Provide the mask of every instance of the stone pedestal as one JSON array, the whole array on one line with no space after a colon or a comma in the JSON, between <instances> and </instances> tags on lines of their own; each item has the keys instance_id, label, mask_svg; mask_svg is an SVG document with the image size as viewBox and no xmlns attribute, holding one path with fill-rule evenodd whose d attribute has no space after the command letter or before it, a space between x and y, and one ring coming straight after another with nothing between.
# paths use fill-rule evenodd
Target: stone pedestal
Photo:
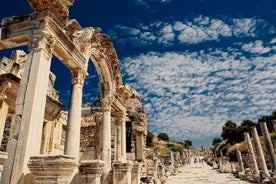
<instances>
[{"instance_id":1,"label":"stone pedestal","mask_svg":"<svg viewBox=\"0 0 276 184\"><path fill-rule=\"evenodd\" d=\"M131 175L131 184L140 184L140 180L141 168L142 165L140 163L136 162L134 162L133 165Z\"/></svg>"},{"instance_id":2,"label":"stone pedestal","mask_svg":"<svg viewBox=\"0 0 276 184\"><path fill-rule=\"evenodd\" d=\"M104 169L105 162L101 160L82 160L79 166L79 171L81 174L80 179L79 177L79 182L83 184L101 184L101 178L103 171L103 167Z\"/></svg>"},{"instance_id":3,"label":"stone pedestal","mask_svg":"<svg viewBox=\"0 0 276 184\"><path fill-rule=\"evenodd\" d=\"M4 164L7 159L7 153L5 152L0 152L0 182L1 180L4 167Z\"/></svg>"},{"instance_id":4,"label":"stone pedestal","mask_svg":"<svg viewBox=\"0 0 276 184\"><path fill-rule=\"evenodd\" d=\"M130 181L132 180L131 176L133 164L131 161L127 161L121 162L122 161L117 161L113 163L113 184L129 184L133 183Z\"/></svg>"},{"instance_id":5,"label":"stone pedestal","mask_svg":"<svg viewBox=\"0 0 276 184\"><path fill-rule=\"evenodd\" d=\"M30 161L28 163L29 170L31 171L31 174L33 174L35 178L35 183L39 184L43 183L60 184L67 184L72 176L74 170L76 170L77 164L75 158L69 156L63 155L59 155L55 156L34 156L30 157Z\"/></svg>"}]
</instances>

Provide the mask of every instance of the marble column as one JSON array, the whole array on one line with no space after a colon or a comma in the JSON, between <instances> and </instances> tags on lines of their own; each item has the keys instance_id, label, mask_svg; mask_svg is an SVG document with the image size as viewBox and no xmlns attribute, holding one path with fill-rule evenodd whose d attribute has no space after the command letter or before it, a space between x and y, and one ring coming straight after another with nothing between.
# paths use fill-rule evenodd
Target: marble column
<instances>
[{"instance_id":1,"label":"marble column","mask_svg":"<svg viewBox=\"0 0 276 184\"><path fill-rule=\"evenodd\" d=\"M118 121L118 118L116 123L115 121L116 125L115 124L116 128L116 150L115 159L118 160L119 160L122 155L121 153L122 149L121 150L122 145L120 144L122 144L122 140L121 140L122 138L121 133L122 135L121 126L121 122Z\"/></svg>"},{"instance_id":2,"label":"marble column","mask_svg":"<svg viewBox=\"0 0 276 184\"><path fill-rule=\"evenodd\" d=\"M103 171L102 180L104 183L107 178L108 174L110 173L111 167L111 101L110 97L105 97L101 99L101 103L103 111L102 130L102 141L101 160L103 160L105 163Z\"/></svg>"},{"instance_id":3,"label":"marble column","mask_svg":"<svg viewBox=\"0 0 276 184\"><path fill-rule=\"evenodd\" d=\"M239 168L240 166L239 171L242 172L244 171L244 164L242 158L241 152L238 150L237 151L237 159L239 163Z\"/></svg>"},{"instance_id":4,"label":"marble column","mask_svg":"<svg viewBox=\"0 0 276 184\"><path fill-rule=\"evenodd\" d=\"M18 136L16 136L17 141L15 142L16 146L12 146L16 149L10 151L12 156L14 152L14 158L8 157L8 159L12 165L12 173L10 183L18 183L22 176L30 172L29 171L27 164L31 155L39 155L40 151L42 132L46 100L48 83L52 54L51 49L54 43L53 37L45 31L39 30L33 32L33 36L30 40L29 46L30 52L27 59L23 75L17 95L16 102L16 107L15 107L17 116L21 117L20 128Z\"/></svg>"},{"instance_id":5,"label":"marble column","mask_svg":"<svg viewBox=\"0 0 276 184\"><path fill-rule=\"evenodd\" d=\"M7 81L6 81L0 84L0 115L1 113L0 120L0 144L1 144L3 137L4 130L6 121L8 114L8 110L9 108L7 103L6 102L6 98L7 98L6 94L5 94L7 90L11 87L11 83Z\"/></svg>"},{"instance_id":6,"label":"marble column","mask_svg":"<svg viewBox=\"0 0 276 184\"><path fill-rule=\"evenodd\" d=\"M260 176L259 175L259 170L258 165L257 163L255 154L253 148L251 140L248 132L246 132L245 131L244 136L246 143L247 148L251 163L252 163L252 168L251 168L253 172L253 175L256 177Z\"/></svg>"},{"instance_id":7,"label":"marble column","mask_svg":"<svg viewBox=\"0 0 276 184\"><path fill-rule=\"evenodd\" d=\"M67 155L73 156L77 161L79 160L80 140L81 120L82 95L82 90L85 77L85 73L81 71L72 71L72 87L71 92L70 105L68 115L67 127L65 145L65 149L64 154Z\"/></svg>"},{"instance_id":8,"label":"marble column","mask_svg":"<svg viewBox=\"0 0 276 184\"><path fill-rule=\"evenodd\" d=\"M136 154L136 160L139 161L144 161L143 145L143 132L138 130L136 130L136 152L135 150Z\"/></svg>"},{"instance_id":9,"label":"marble column","mask_svg":"<svg viewBox=\"0 0 276 184\"><path fill-rule=\"evenodd\" d=\"M260 124L263 137L264 135L265 144L270 155L271 168L272 172L275 172L276 168L276 160L275 153L272 143L268 130L267 126L265 122L260 122Z\"/></svg>"},{"instance_id":10,"label":"marble column","mask_svg":"<svg viewBox=\"0 0 276 184\"><path fill-rule=\"evenodd\" d=\"M125 117L125 113L123 113L120 122L121 120L121 142L122 140L121 145L121 151L122 157L125 161L126 159L126 126Z\"/></svg>"},{"instance_id":11,"label":"marble column","mask_svg":"<svg viewBox=\"0 0 276 184\"><path fill-rule=\"evenodd\" d=\"M255 143L255 147L258 158L260 168L262 171L264 175L265 176L269 176L269 172L268 171L267 166L264 155L261 143L260 142L260 141L256 127L251 127L251 131L253 139Z\"/></svg>"},{"instance_id":12,"label":"marble column","mask_svg":"<svg viewBox=\"0 0 276 184\"><path fill-rule=\"evenodd\" d=\"M105 163L103 161L99 160L82 160L79 166L79 170L81 174L81 176L79 180L80 183L85 184L101 184L101 176L103 172L103 168Z\"/></svg>"}]
</instances>

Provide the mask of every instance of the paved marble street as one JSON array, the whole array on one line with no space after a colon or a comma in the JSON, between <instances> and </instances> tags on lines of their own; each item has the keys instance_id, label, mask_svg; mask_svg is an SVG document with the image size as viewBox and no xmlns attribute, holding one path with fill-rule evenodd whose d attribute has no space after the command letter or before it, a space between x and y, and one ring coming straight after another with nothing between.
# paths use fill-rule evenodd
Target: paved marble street
<instances>
[{"instance_id":1,"label":"paved marble street","mask_svg":"<svg viewBox=\"0 0 276 184\"><path fill-rule=\"evenodd\" d=\"M213 170L210 166L205 163L196 163L198 164L185 165L181 168L180 169L178 174L174 176L170 176L168 179L167 184L250 184L248 183L250 182L242 181L236 178L229 173L220 173L215 170Z\"/></svg>"}]
</instances>

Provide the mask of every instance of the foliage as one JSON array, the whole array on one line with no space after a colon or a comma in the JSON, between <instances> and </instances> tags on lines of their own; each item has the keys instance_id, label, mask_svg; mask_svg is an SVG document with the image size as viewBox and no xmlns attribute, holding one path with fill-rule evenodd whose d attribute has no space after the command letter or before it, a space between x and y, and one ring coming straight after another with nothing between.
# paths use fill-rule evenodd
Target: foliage
<instances>
[{"instance_id":1,"label":"foliage","mask_svg":"<svg viewBox=\"0 0 276 184\"><path fill-rule=\"evenodd\" d=\"M230 120L226 121L226 122L222 128L221 138L222 136L223 140L228 140L226 141L230 144L234 144L235 143L235 139L237 131L237 127L236 123L235 123Z\"/></svg>"},{"instance_id":2,"label":"foliage","mask_svg":"<svg viewBox=\"0 0 276 184\"><path fill-rule=\"evenodd\" d=\"M191 147L192 145L192 141L190 140L184 140L184 147L187 148Z\"/></svg>"},{"instance_id":3,"label":"foliage","mask_svg":"<svg viewBox=\"0 0 276 184\"><path fill-rule=\"evenodd\" d=\"M161 140L168 141L169 141L169 135L168 137L167 133L159 133L157 137L161 139Z\"/></svg>"},{"instance_id":4,"label":"foliage","mask_svg":"<svg viewBox=\"0 0 276 184\"><path fill-rule=\"evenodd\" d=\"M231 145L235 145L233 144L238 143L244 141L244 132L250 132L250 127L255 126L259 127L258 126L257 124L250 120L243 120L243 121L240 126L238 126L233 122L231 120L227 120L225 124L222 129L221 137L225 140Z\"/></svg>"},{"instance_id":5,"label":"foliage","mask_svg":"<svg viewBox=\"0 0 276 184\"><path fill-rule=\"evenodd\" d=\"M168 145L167 143L167 146L171 151L176 152L180 152L182 155L183 151L183 147L179 145L169 143Z\"/></svg>"},{"instance_id":6,"label":"foliage","mask_svg":"<svg viewBox=\"0 0 276 184\"><path fill-rule=\"evenodd\" d=\"M217 144L222 142L222 139L219 137L215 137L217 138L213 138L212 144L213 146L217 145Z\"/></svg>"},{"instance_id":7,"label":"foliage","mask_svg":"<svg viewBox=\"0 0 276 184\"><path fill-rule=\"evenodd\" d=\"M171 150L167 147L166 146L164 147L159 149L160 156L164 157L169 156L170 156L171 152Z\"/></svg>"},{"instance_id":8,"label":"foliage","mask_svg":"<svg viewBox=\"0 0 276 184\"><path fill-rule=\"evenodd\" d=\"M153 140L154 134L149 131L147 131L146 145L148 147L153 147Z\"/></svg>"}]
</instances>

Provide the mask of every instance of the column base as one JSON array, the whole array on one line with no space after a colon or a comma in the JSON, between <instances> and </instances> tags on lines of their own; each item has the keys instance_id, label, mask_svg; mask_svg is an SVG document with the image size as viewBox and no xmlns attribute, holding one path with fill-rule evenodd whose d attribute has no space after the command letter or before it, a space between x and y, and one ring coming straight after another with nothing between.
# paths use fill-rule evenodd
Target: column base
<instances>
[{"instance_id":1,"label":"column base","mask_svg":"<svg viewBox=\"0 0 276 184\"><path fill-rule=\"evenodd\" d=\"M77 168L77 164L75 158L69 156L63 155L57 155L55 156L34 156L30 157L30 159L28 163L28 166L31 172L31 174L33 174L35 178L35 183L44 183L59 184L63 184L61 183L67 184L72 177L73 171Z\"/></svg>"},{"instance_id":2,"label":"column base","mask_svg":"<svg viewBox=\"0 0 276 184\"><path fill-rule=\"evenodd\" d=\"M141 172L142 164L138 162L134 162L133 165L131 175L131 184L140 184L140 176Z\"/></svg>"},{"instance_id":3,"label":"column base","mask_svg":"<svg viewBox=\"0 0 276 184\"><path fill-rule=\"evenodd\" d=\"M113 184L122 184L131 183L132 177L131 179L131 175L133 164L133 162L131 161L116 161L114 162L113 163Z\"/></svg>"},{"instance_id":4,"label":"column base","mask_svg":"<svg viewBox=\"0 0 276 184\"><path fill-rule=\"evenodd\" d=\"M104 169L105 162L101 160L82 160L80 163L79 167L79 171L81 174L79 179L80 183L85 184L101 184L101 178L103 171L103 167Z\"/></svg>"}]
</instances>

